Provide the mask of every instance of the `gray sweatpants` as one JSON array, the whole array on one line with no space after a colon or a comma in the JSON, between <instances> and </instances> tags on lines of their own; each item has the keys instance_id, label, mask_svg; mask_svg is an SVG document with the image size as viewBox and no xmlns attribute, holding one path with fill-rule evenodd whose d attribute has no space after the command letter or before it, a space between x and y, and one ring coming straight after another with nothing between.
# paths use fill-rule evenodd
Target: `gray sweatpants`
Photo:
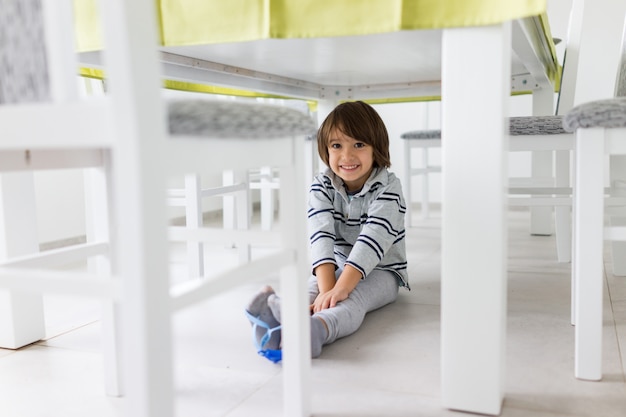
<instances>
[{"instance_id":1,"label":"gray sweatpants","mask_svg":"<svg viewBox=\"0 0 626 417\"><path fill-rule=\"evenodd\" d=\"M399 288L398 279L393 272L379 270L373 270L366 278L361 280L346 300L339 302L335 307L323 310L313 315L324 320L328 327L329 334L324 344L332 343L337 339L353 333L360 327L366 314L393 302L397 299ZM309 281L309 299L312 304L319 293L316 276L310 276ZM337 269L336 278L340 276L342 269Z\"/></svg>"}]
</instances>

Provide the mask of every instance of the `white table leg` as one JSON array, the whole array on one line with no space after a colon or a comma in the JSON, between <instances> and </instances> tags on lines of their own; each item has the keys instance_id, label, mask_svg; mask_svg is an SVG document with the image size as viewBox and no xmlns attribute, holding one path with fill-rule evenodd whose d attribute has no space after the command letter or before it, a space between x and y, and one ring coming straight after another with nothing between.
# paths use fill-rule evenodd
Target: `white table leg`
<instances>
[{"instance_id":1,"label":"white table leg","mask_svg":"<svg viewBox=\"0 0 626 417\"><path fill-rule=\"evenodd\" d=\"M0 260L24 254L35 253L39 251L38 243L33 172L21 172L0 174L0 231L4 232L0 239ZM45 331L43 311L43 297L39 294L34 294L17 291L0 290L0 348L16 349L39 340L45 336Z\"/></svg>"},{"instance_id":2,"label":"white table leg","mask_svg":"<svg viewBox=\"0 0 626 417\"><path fill-rule=\"evenodd\" d=\"M507 250L506 205L508 138L506 134L510 85L511 24L507 22L499 25L459 29L444 29L443 34L442 67L442 164L445 168L443 175L442 228L442 401L445 408L495 415L500 414L503 396L506 320L506 268ZM481 65L467 65L471 62Z\"/></svg>"},{"instance_id":3,"label":"white table leg","mask_svg":"<svg viewBox=\"0 0 626 417\"><path fill-rule=\"evenodd\" d=\"M599 380L602 376L602 308L603 286L603 268L604 170L604 129L579 129L576 134L575 245L575 263L573 268L576 283L575 300L575 376L582 379Z\"/></svg>"}]
</instances>

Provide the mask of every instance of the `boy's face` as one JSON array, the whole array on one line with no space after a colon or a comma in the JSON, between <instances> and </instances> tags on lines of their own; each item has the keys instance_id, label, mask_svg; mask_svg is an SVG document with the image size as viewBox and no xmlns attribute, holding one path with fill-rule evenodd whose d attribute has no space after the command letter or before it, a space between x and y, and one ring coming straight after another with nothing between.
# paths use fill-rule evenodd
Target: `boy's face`
<instances>
[{"instance_id":1,"label":"boy's face","mask_svg":"<svg viewBox=\"0 0 626 417\"><path fill-rule=\"evenodd\" d=\"M328 145L328 149L330 169L344 181L348 191L353 192L360 190L369 177L373 169L374 159L372 146L371 146L346 135L338 129L331 130Z\"/></svg>"}]
</instances>

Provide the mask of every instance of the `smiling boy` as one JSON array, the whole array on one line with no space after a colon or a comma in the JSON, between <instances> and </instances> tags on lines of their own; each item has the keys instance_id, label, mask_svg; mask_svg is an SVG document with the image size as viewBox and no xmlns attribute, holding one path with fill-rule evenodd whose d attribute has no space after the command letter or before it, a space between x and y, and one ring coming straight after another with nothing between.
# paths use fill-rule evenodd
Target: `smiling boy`
<instances>
[{"instance_id":1,"label":"smiling boy","mask_svg":"<svg viewBox=\"0 0 626 417\"><path fill-rule=\"evenodd\" d=\"M362 101L341 103L327 117L318 130L317 138L319 155L328 168L313 179L309 196L308 222L312 260L312 274L309 279L312 357L321 355L322 346L355 332L361 325L367 313L396 301L399 286L409 289L406 258L404 218L406 209L399 179L389 171L390 163L388 134L383 121L373 108ZM255 341L261 354L266 350L278 350L280 346L280 299L271 287L265 286L249 303L247 313L255 329Z\"/></svg>"}]
</instances>

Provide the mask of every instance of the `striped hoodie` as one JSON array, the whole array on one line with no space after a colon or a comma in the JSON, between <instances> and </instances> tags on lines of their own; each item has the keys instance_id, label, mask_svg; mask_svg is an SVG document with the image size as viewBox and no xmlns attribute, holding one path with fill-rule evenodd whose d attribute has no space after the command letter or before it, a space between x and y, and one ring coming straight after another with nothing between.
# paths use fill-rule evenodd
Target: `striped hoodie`
<instances>
[{"instance_id":1,"label":"striped hoodie","mask_svg":"<svg viewBox=\"0 0 626 417\"><path fill-rule=\"evenodd\" d=\"M313 271L319 264L332 263L342 268L344 263L353 266L365 277L374 269L388 270L396 273L400 285L409 289L405 243L405 230L404 221L406 208L399 179L385 168L374 168L369 178L359 192L349 197L342 180L329 169L314 178L309 195L308 224L311 247L312 263Z\"/></svg>"}]
</instances>

